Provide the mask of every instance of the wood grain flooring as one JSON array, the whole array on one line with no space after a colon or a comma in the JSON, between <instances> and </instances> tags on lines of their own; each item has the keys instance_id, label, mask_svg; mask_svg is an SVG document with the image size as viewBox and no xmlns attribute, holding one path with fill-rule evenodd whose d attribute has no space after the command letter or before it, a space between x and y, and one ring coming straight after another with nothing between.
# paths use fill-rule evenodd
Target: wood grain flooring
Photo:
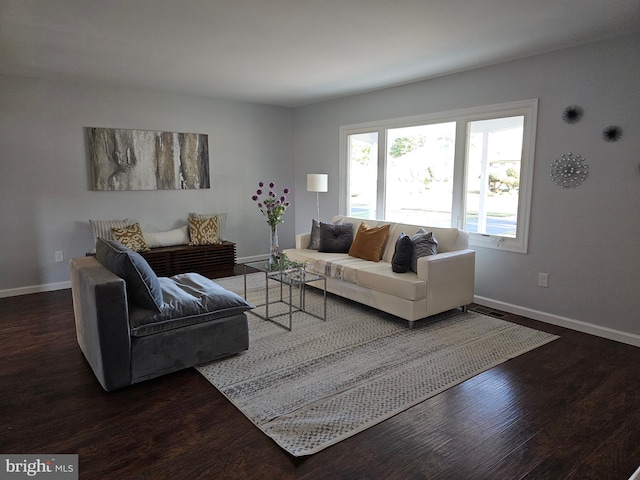
<instances>
[{"instance_id":1,"label":"wood grain flooring","mask_svg":"<svg viewBox=\"0 0 640 480\"><path fill-rule=\"evenodd\" d=\"M256 428L193 368L111 393L103 392L76 344L70 289L51 292L0 299L0 453L78 453L81 479L506 479L604 479L627 480L640 464L640 349L508 314L503 319L560 335L560 339L491 369L353 437L312 456L298 459L290 456Z\"/></svg>"}]
</instances>

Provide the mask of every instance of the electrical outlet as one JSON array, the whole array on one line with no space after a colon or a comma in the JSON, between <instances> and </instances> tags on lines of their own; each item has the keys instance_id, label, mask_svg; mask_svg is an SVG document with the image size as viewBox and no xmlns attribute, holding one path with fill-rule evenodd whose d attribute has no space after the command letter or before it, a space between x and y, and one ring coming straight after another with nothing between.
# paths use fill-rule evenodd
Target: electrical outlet
<instances>
[{"instance_id":1,"label":"electrical outlet","mask_svg":"<svg viewBox=\"0 0 640 480\"><path fill-rule=\"evenodd\" d=\"M63 251L56 251L55 254L55 262L58 263L63 262L64 260L64 255Z\"/></svg>"},{"instance_id":2,"label":"electrical outlet","mask_svg":"<svg viewBox=\"0 0 640 480\"><path fill-rule=\"evenodd\" d=\"M539 273L538 280L538 286L546 288L548 287L548 280L549 274L547 273Z\"/></svg>"}]
</instances>

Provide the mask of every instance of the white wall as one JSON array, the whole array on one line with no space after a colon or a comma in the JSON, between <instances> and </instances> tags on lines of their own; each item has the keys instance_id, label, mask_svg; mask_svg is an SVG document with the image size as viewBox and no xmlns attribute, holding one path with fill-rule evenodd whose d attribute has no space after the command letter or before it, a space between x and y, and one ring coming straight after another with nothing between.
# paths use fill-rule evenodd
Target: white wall
<instances>
[{"instance_id":1,"label":"white wall","mask_svg":"<svg viewBox=\"0 0 640 480\"><path fill-rule=\"evenodd\" d=\"M338 210L339 127L343 125L529 99L539 98L539 109L529 248L528 255L477 248L476 295L494 303L547 319L566 320L588 332L592 324L601 333L606 329L640 335L640 74L640 35L634 35L404 86L312 105L296 109L294 119L294 139L296 202L296 228L298 232L308 231L315 206L314 194L305 192L306 173L329 173L329 192L321 195L321 218L327 222ZM586 159L591 173L585 183L575 189L559 189L549 178L549 164L565 152L581 153ZM568 126L561 119L562 109L571 104L581 105L586 110L582 122ZM616 143L603 142L601 132L609 124L621 125L624 137ZM549 288L537 287L538 272L549 272Z\"/></svg>"},{"instance_id":2,"label":"white wall","mask_svg":"<svg viewBox=\"0 0 640 480\"><path fill-rule=\"evenodd\" d=\"M89 219L112 219L128 217L139 220L144 229L160 231L185 225L188 212L228 212L227 236L237 243L238 257L249 257L268 253L269 229L251 198L259 180L274 180L280 185L293 187L292 113L290 109L133 90L104 88L82 84L50 82L0 75L0 208L3 233L0 237L0 294L25 293L30 287L63 284L69 280L68 258L84 256L93 247ZM84 126L204 133L209 135L211 188L202 190L168 191L93 192L90 185L90 168ZM285 247L293 245L294 211L292 207L285 215L286 223L281 226L281 242ZM64 251L65 262L54 263L54 251Z\"/></svg>"}]
</instances>

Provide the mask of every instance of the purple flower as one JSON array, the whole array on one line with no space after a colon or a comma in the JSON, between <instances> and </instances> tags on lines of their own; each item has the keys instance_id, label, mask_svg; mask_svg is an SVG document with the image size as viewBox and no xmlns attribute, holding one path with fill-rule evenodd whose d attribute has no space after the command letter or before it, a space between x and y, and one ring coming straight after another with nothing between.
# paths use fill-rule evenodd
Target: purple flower
<instances>
[{"instance_id":1,"label":"purple flower","mask_svg":"<svg viewBox=\"0 0 640 480\"><path fill-rule=\"evenodd\" d=\"M262 214L268 217L267 222L269 225L274 226L283 221L282 217L287 207L291 205L286 196L292 191L288 188L284 188L282 196L274 192L275 186L276 186L275 182L269 182L269 191L262 190L266 183L261 181L258 183L259 188L253 196L251 197L253 201L256 201L259 209Z\"/></svg>"}]
</instances>

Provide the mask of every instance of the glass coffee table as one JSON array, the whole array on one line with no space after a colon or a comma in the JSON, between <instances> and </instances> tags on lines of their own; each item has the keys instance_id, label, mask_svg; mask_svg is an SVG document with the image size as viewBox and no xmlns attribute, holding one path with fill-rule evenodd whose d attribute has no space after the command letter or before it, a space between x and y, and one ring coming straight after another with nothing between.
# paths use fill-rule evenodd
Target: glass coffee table
<instances>
[{"instance_id":1,"label":"glass coffee table","mask_svg":"<svg viewBox=\"0 0 640 480\"><path fill-rule=\"evenodd\" d=\"M244 297L247 298L247 273L253 273L254 269L265 274L265 303L255 306L265 308L265 316L253 311L251 313L263 319L274 323L290 331L292 330L292 317L294 312L301 312L319 319L326 321L326 277L319 273L308 271L301 267L297 267L285 269L271 269L267 261L263 260L244 264ZM321 315L308 311L306 307L306 286L312 282L321 282L323 295L323 314ZM269 282L275 282L279 284L280 295L274 299L270 299L269 292ZM279 303L289 306L287 311L270 315L269 307ZM288 324L279 322L275 319L288 315ZM298 304L295 305L293 291L298 288ZM288 287L288 300L284 293Z\"/></svg>"}]
</instances>

